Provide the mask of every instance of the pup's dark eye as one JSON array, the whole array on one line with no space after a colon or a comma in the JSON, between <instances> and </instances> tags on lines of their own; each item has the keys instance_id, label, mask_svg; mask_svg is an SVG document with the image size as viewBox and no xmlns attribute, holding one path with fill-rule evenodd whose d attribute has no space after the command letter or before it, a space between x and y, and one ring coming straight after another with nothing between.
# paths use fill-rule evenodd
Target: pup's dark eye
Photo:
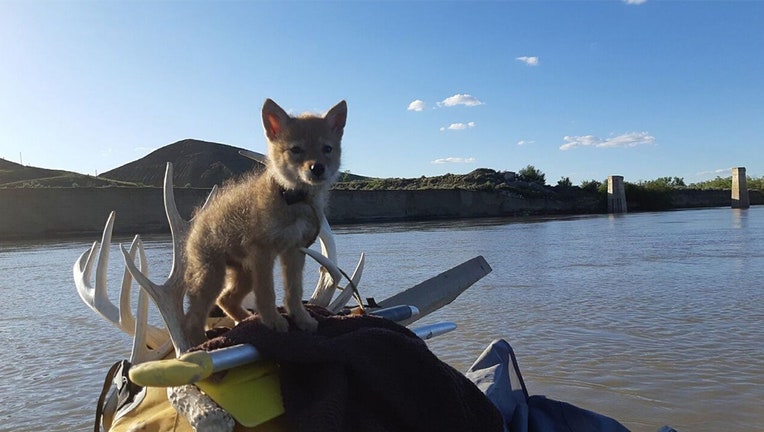
<instances>
[{"instance_id":1,"label":"pup's dark eye","mask_svg":"<svg viewBox=\"0 0 764 432\"><path fill-rule=\"evenodd\" d=\"M303 151L303 149L297 146L294 146L289 149L289 150L292 154L296 154L294 155L301 154Z\"/></svg>"},{"instance_id":2,"label":"pup's dark eye","mask_svg":"<svg viewBox=\"0 0 764 432\"><path fill-rule=\"evenodd\" d=\"M323 147L323 152L327 154L332 152L333 148L330 146L327 145Z\"/></svg>"}]
</instances>

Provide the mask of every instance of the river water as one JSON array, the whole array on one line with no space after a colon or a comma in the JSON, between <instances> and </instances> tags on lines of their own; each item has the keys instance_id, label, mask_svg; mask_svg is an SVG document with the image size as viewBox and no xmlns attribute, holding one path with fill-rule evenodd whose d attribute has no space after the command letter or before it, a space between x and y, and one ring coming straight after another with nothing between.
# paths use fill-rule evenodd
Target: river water
<instances>
[{"instance_id":1,"label":"river water","mask_svg":"<svg viewBox=\"0 0 764 432\"><path fill-rule=\"evenodd\" d=\"M614 417L634 431L654 431L666 423L681 431L747 431L764 429L764 206L741 210L722 208L669 212L560 218L502 219L347 226L335 227L341 266L351 271L361 251L366 253L367 262L360 288L363 295L381 299L481 254L494 270L450 305L414 325L453 320L460 328L428 343L433 351L456 368L464 371L491 340L502 337L513 345L530 394L541 394ZM129 356L130 340L90 311L78 298L72 280L73 261L97 238L61 241L0 243L0 348L0 431L77 431L91 429L95 403L106 372L111 363ZM168 238L146 238L152 278L159 279L168 273L171 259ZM111 289L116 290L121 279L120 254L112 249L109 278ZM307 267L306 290L313 289L316 266Z\"/></svg>"}]
</instances>

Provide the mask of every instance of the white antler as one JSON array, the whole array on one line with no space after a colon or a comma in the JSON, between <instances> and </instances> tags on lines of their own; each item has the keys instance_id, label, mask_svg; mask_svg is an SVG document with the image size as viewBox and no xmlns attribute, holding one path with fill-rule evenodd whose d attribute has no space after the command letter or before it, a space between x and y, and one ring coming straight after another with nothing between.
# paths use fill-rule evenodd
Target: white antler
<instances>
[{"instance_id":1,"label":"white antler","mask_svg":"<svg viewBox=\"0 0 764 432\"><path fill-rule=\"evenodd\" d=\"M173 252L172 268L165 282L160 285L154 283L137 268L128 251L121 244L121 248L125 261L126 268L144 290L151 296L165 323L177 356L191 347L190 339L185 333L183 324L185 317L183 306L185 288L183 284L184 254L183 242L190 224L181 218L175 203L172 179L172 163L167 163L164 184L164 204L171 232ZM195 386L188 386L172 387L167 389L168 400L175 409L185 417L195 431L232 431L235 425L231 416ZM217 189L213 188L204 206L210 202Z\"/></svg>"},{"instance_id":2,"label":"white antler","mask_svg":"<svg viewBox=\"0 0 764 432\"><path fill-rule=\"evenodd\" d=\"M333 233L326 218L322 216L322 224L319 234L319 240L321 247L321 253L308 249L304 249L305 253L321 264L319 271L319 278L315 289L308 303L322 306L335 313L344 307L356 291L362 274L365 261L364 253L360 257L353 274L349 279L349 285L345 287L340 287L339 282L342 277L342 272L338 266L337 253ZM331 300L338 288L343 291L334 301Z\"/></svg>"},{"instance_id":3,"label":"white antler","mask_svg":"<svg viewBox=\"0 0 764 432\"><path fill-rule=\"evenodd\" d=\"M348 302L352 296L356 293L362 275L365 262L365 254L361 253L358 263L351 277L347 286L343 287L339 287L342 291L327 308L330 312L335 313L339 312ZM363 308L362 304L358 305Z\"/></svg>"},{"instance_id":4,"label":"white antler","mask_svg":"<svg viewBox=\"0 0 764 432\"><path fill-rule=\"evenodd\" d=\"M119 307L112 303L108 296L107 289L107 273L110 247L115 217L115 213L111 211L103 232L101 242L94 242L90 249L82 254L73 266L73 276L78 293L83 301L99 315L116 326L125 333L133 335L135 331L136 321L130 306L130 299L132 280L130 273L125 269L124 273L120 295ZM166 330L148 325L145 329L145 344L152 349L160 348L168 339ZM140 265L143 270L147 268L146 259L139 238L136 236L130 246L128 254L133 261L137 251L140 257ZM92 270L97 255L98 263L96 267L95 286L91 283Z\"/></svg>"},{"instance_id":5,"label":"white antler","mask_svg":"<svg viewBox=\"0 0 764 432\"><path fill-rule=\"evenodd\" d=\"M147 333L149 329L148 320L148 310L149 300L148 295L145 290L139 289L138 301L136 315L136 322L130 359L130 363L134 365L149 361L162 359L168 354L173 347L171 339L166 335L166 341L162 346L152 349L147 345ZM142 258L145 258L140 240L139 241L139 249Z\"/></svg>"},{"instance_id":6,"label":"white antler","mask_svg":"<svg viewBox=\"0 0 764 432\"><path fill-rule=\"evenodd\" d=\"M184 331L183 324L185 316L183 306L185 287L182 282L184 256L183 241L190 225L179 214L174 198L172 179L173 172L172 163L167 163L164 184L164 204L171 232L173 256L171 270L165 282L160 285L154 283L136 267L127 250L122 245L121 247L127 269L143 289L151 296L165 323L177 355L187 350L192 345ZM205 204L209 202L216 189L213 189Z\"/></svg>"},{"instance_id":7,"label":"white antler","mask_svg":"<svg viewBox=\"0 0 764 432\"><path fill-rule=\"evenodd\" d=\"M326 218L322 216L321 227L319 233L319 241L321 248L321 254L336 268L331 268L331 266L325 265L319 268L319 278L315 289L309 301L309 303L325 307L329 305L336 289L338 283L341 279L341 275L339 271L336 267L338 261L337 259L336 246L331 229Z\"/></svg>"},{"instance_id":8,"label":"white antler","mask_svg":"<svg viewBox=\"0 0 764 432\"><path fill-rule=\"evenodd\" d=\"M321 248L321 255L311 249L304 252L322 265L319 269L319 278L309 303L322 306L335 313L344 307L356 291L362 274L366 256L362 253L352 276L349 280L349 284L345 287L340 287L339 282L342 277L342 273L337 264L337 253L333 233L326 218L323 217L319 237ZM332 299L338 287L342 292L333 302Z\"/></svg>"},{"instance_id":9,"label":"white antler","mask_svg":"<svg viewBox=\"0 0 764 432\"><path fill-rule=\"evenodd\" d=\"M250 159L260 163L264 165L267 163L267 156L263 154L255 152L245 149L241 149L240 151L239 149L239 154Z\"/></svg>"},{"instance_id":10,"label":"white antler","mask_svg":"<svg viewBox=\"0 0 764 432\"><path fill-rule=\"evenodd\" d=\"M322 266L321 271L321 275L328 275L326 278L327 284L323 289L331 289L331 295L337 286L343 275L347 277L350 284L346 287L339 287L343 292L332 304L328 304L331 300L331 296L325 296L326 304L319 304L322 306L335 313L341 309L349 300L352 295L357 293L357 286L360 281L365 260L365 255L362 253L352 277L348 277L329 257L314 250L301 247L301 251L312 258ZM356 297L360 307L363 309L362 300L358 294ZM318 304L311 301L310 304Z\"/></svg>"}]
</instances>

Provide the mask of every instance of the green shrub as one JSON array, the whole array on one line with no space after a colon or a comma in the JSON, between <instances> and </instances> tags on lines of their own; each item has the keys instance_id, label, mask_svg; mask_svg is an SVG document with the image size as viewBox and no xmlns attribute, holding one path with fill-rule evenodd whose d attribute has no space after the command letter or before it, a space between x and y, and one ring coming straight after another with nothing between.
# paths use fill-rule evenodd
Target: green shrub
<instances>
[{"instance_id":1,"label":"green shrub","mask_svg":"<svg viewBox=\"0 0 764 432\"><path fill-rule=\"evenodd\" d=\"M519 178L523 181L537 183L543 186L546 185L545 174L533 166L529 165L519 171L518 174Z\"/></svg>"},{"instance_id":2,"label":"green shrub","mask_svg":"<svg viewBox=\"0 0 764 432\"><path fill-rule=\"evenodd\" d=\"M639 184L625 182L625 192L630 208L646 211L664 210L672 207L673 196L676 189L668 186L664 183L659 181L652 182L642 182Z\"/></svg>"},{"instance_id":3,"label":"green shrub","mask_svg":"<svg viewBox=\"0 0 764 432\"><path fill-rule=\"evenodd\" d=\"M732 176L724 177L717 176L715 179L690 184L688 188L706 190L726 190L732 188ZM747 176L746 181L748 188L752 190L764 190L764 176L757 178Z\"/></svg>"},{"instance_id":4,"label":"green shrub","mask_svg":"<svg viewBox=\"0 0 764 432\"><path fill-rule=\"evenodd\" d=\"M594 192L594 191L598 191L603 182L602 182L595 180L586 180L581 183L580 187L584 190L588 190Z\"/></svg>"}]
</instances>

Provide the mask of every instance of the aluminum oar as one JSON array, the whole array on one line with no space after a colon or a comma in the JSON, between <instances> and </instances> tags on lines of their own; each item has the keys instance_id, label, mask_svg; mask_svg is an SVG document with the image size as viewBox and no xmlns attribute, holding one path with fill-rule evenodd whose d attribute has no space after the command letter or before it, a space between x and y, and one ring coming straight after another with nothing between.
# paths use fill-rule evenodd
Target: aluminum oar
<instances>
[{"instance_id":1,"label":"aluminum oar","mask_svg":"<svg viewBox=\"0 0 764 432\"><path fill-rule=\"evenodd\" d=\"M419 314L419 309L414 306L402 305L395 306L373 310L368 310L369 314L377 316L396 322L400 322L406 320Z\"/></svg>"},{"instance_id":2,"label":"aluminum oar","mask_svg":"<svg viewBox=\"0 0 764 432\"><path fill-rule=\"evenodd\" d=\"M263 360L262 356L254 346L247 344L240 344L212 351L199 351L183 354L179 358L146 362L131 367L129 374L131 380L138 385L154 387L174 387L197 382L204 379L217 372L258 361ZM421 339L426 340L449 332L457 328L456 323L444 322L420 327L412 330Z\"/></svg>"}]
</instances>

